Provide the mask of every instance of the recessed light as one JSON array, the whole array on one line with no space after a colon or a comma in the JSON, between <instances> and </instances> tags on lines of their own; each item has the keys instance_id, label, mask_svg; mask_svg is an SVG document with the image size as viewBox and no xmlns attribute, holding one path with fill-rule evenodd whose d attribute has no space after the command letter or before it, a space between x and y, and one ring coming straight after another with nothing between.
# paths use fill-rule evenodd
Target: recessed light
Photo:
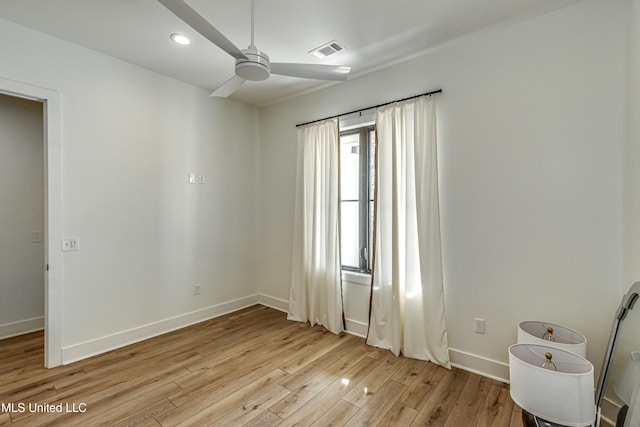
<instances>
[{"instance_id":1,"label":"recessed light","mask_svg":"<svg viewBox=\"0 0 640 427\"><path fill-rule=\"evenodd\" d=\"M181 45L185 46L190 44L191 42L189 38L185 35L180 33L172 33L170 37L171 40L180 45Z\"/></svg>"}]
</instances>

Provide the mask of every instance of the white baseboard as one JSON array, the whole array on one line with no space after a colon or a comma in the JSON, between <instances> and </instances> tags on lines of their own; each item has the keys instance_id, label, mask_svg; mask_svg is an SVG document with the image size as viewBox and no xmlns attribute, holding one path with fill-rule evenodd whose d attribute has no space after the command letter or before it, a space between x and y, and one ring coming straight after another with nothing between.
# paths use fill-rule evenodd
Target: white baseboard
<instances>
[{"instance_id":1,"label":"white baseboard","mask_svg":"<svg viewBox=\"0 0 640 427\"><path fill-rule=\"evenodd\" d=\"M283 312L288 312L289 301L263 294L259 294L259 303L268 307L270 307ZM365 338L368 330L368 324L346 318L346 332L350 334Z\"/></svg>"},{"instance_id":2,"label":"white baseboard","mask_svg":"<svg viewBox=\"0 0 640 427\"><path fill-rule=\"evenodd\" d=\"M67 347L62 348L62 363L67 364L160 335L181 328L230 313L254 305L259 304L267 306L283 312L288 312L288 301L275 297L263 294L257 294L220 304L135 328ZM508 383L509 373L508 364L496 361L455 349L450 349L450 354L452 366L503 382ZM351 319L346 319L347 333L366 338L368 324ZM39 318L19 323L31 322L28 332L43 328L43 319ZM0 337L11 327L16 324L0 326Z\"/></svg>"},{"instance_id":3,"label":"white baseboard","mask_svg":"<svg viewBox=\"0 0 640 427\"><path fill-rule=\"evenodd\" d=\"M509 368L508 364L485 358L480 356L455 349L450 349L449 352L451 360L452 366L509 384ZM285 312L289 311L288 310L289 301L263 294L259 294L259 303L266 306ZM368 331L368 323L346 318L346 332L350 334L365 338Z\"/></svg>"},{"instance_id":4,"label":"white baseboard","mask_svg":"<svg viewBox=\"0 0 640 427\"><path fill-rule=\"evenodd\" d=\"M38 318L33 318L10 323L6 324L0 325L0 339L4 339L44 329L44 317L36 317Z\"/></svg>"},{"instance_id":5,"label":"white baseboard","mask_svg":"<svg viewBox=\"0 0 640 427\"><path fill-rule=\"evenodd\" d=\"M366 338L368 331L368 324L351 319L347 318L345 319L346 325L346 332L350 334L364 338Z\"/></svg>"},{"instance_id":6,"label":"white baseboard","mask_svg":"<svg viewBox=\"0 0 640 427\"><path fill-rule=\"evenodd\" d=\"M621 408L621 405L608 398L605 396L602 401L601 406L601 412L600 414L603 420L607 421L611 425L616 425L615 421L618 413Z\"/></svg>"},{"instance_id":7,"label":"white baseboard","mask_svg":"<svg viewBox=\"0 0 640 427\"><path fill-rule=\"evenodd\" d=\"M459 350L451 348L450 347L449 352L452 366L464 370L484 376L505 383L509 383L509 365L505 363L489 359L476 355Z\"/></svg>"},{"instance_id":8,"label":"white baseboard","mask_svg":"<svg viewBox=\"0 0 640 427\"><path fill-rule=\"evenodd\" d=\"M259 294L259 303L265 306L270 307L283 312L288 313L289 301L263 294Z\"/></svg>"},{"instance_id":9,"label":"white baseboard","mask_svg":"<svg viewBox=\"0 0 640 427\"><path fill-rule=\"evenodd\" d=\"M259 294L250 296L219 304L199 310L149 324L67 347L62 348L62 363L67 364L118 348L138 342L179 329L251 306L259 303Z\"/></svg>"}]
</instances>

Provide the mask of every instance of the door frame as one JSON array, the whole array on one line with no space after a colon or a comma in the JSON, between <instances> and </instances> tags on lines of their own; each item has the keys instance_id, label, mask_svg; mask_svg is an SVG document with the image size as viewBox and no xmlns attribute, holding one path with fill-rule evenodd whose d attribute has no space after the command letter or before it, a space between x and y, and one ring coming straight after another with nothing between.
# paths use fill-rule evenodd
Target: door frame
<instances>
[{"instance_id":1,"label":"door frame","mask_svg":"<svg viewBox=\"0 0 640 427\"><path fill-rule=\"evenodd\" d=\"M62 138L61 107L60 94L52 90L10 80L0 78L0 93L8 95L37 101L43 103L43 134L45 211L44 228L45 254L44 312L44 364L46 368L52 368L62 364L62 255L61 251L62 233Z\"/></svg>"}]
</instances>

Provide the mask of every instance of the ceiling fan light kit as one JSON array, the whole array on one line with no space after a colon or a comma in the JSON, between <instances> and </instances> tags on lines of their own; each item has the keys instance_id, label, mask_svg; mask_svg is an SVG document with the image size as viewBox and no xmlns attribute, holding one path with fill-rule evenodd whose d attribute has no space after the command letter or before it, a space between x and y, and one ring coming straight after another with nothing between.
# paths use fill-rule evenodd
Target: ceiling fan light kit
<instances>
[{"instance_id":1,"label":"ceiling fan light kit","mask_svg":"<svg viewBox=\"0 0 640 427\"><path fill-rule=\"evenodd\" d=\"M240 58L236 59L235 72L238 76L246 80L253 81L259 81L266 80L270 75L270 64L268 55L260 51L253 45L241 51L245 54L246 58Z\"/></svg>"},{"instance_id":2,"label":"ceiling fan light kit","mask_svg":"<svg viewBox=\"0 0 640 427\"><path fill-rule=\"evenodd\" d=\"M227 97L237 89L246 81L259 81L266 80L272 73L292 77L322 80L341 81L347 80L350 72L350 67L345 66L318 64L276 63L272 64L268 55L257 49L254 43L254 0L251 0L251 43L247 49L240 50L202 16L182 0L156 0L210 41L236 59L235 66L235 75L213 92L211 96Z\"/></svg>"}]
</instances>

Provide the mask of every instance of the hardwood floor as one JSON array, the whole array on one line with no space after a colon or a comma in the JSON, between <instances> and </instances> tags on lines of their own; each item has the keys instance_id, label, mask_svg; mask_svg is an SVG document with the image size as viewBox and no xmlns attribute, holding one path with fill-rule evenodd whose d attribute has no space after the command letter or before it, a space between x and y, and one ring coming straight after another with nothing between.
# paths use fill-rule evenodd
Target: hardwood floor
<instances>
[{"instance_id":1,"label":"hardwood floor","mask_svg":"<svg viewBox=\"0 0 640 427\"><path fill-rule=\"evenodd\" d=\"M447 370L430 363L394 356L390 352L367 346L362 338L346 334L335 336L324 329L286 320L285 314L263 306L256 306L66 366L48 370L43 368L43 334L35 333L0 341L0 425L33 426L41 425L190 426L421 426L465 427L470 426L521 426L519 408L510 400L508 385L458 369Z\"/></svg>"}]
</instances>

